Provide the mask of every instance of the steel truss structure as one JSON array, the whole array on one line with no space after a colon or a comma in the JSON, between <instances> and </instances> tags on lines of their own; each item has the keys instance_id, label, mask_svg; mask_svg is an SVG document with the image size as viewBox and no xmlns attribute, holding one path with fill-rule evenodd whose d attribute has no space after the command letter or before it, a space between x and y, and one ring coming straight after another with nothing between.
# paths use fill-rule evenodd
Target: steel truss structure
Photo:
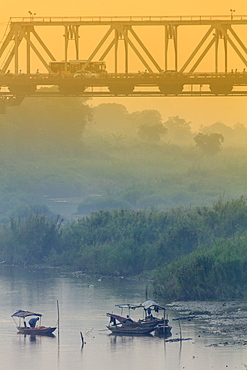
<instances>
[{"instance_id":1,"label":"steel truss structure","mask_svg":"<svg viewBox=\"0 0 247 370\"><path fill-rule=\"evenodd\" d=\"M22 97L37 94L37 86L56 84L60 95L89 95L93 96L100 95L110 96L114 95L143 96L151 96L170 95L174 96L213 95L246 95L246 87L247 83L245 72L247 65L246 30L247 16L225 16L137 17L37 17L11 18L0 48L0 83L2 100L16 101ZM109 55L113 55L114 63L111 71L107 68L108 74L101 77L99 81L92 81L88 79L78 82L68 76L54 76L49 63L57 60L54 51L49 48L46 41L39 31L43 28L50 28L49 37L52 38L52 31L53 27L63 27L64 47L65 72L70 58L69 47L74 44L73 51L76 60L80 59L80 46L89 38L80 38L80 31L82 27L90 27L90 34L97 31L101 35L100 40L94 47L89 56L83 56L85 71L92 60L105 61ZM155 28L161 30L160 39L155 39L155 47L159 52L159 58L155 57L150 49L150 45L139 32L140 28L150 35ZM34 54L44 68L41 78L34 78L34 72L31 63ZM26 47L25 56L25 72L20 78L19 74L20 58L20 48L24 43ZM134 55L145 70L145 76L137 71L130 71L130 63ZM183 29L192 29L192 35L200 30L202 35L199 41L194 42L193 36L183 40ZM241 67L238 72L234 69L229 70L229 61L234 55ZM205 58L210 56L212 69L206 72L200 69ZM193 49L184 57L186 42ZM119 72L120 63L123 67L123 71ZM119 52L120 41L123 46ZM239 32L240 28L245 32ZM168 67L172 64L172 70Z\"/></svg>"}]
</instances>

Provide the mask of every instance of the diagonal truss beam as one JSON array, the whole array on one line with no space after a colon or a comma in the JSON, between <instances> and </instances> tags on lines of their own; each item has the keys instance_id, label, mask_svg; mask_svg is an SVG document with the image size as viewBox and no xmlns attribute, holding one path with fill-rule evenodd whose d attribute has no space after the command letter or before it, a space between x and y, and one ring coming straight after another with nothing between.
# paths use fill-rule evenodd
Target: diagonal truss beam
<instances>
[{"instance_id":1,"label":"diagonal truss beam","mask_svg":"<svg viewBox=\"0 0 247 370\"><path fill-rule=\"evenodd\" d=\"M242 47L245 52L246 53L247 53L247 49L244 44L233 29L232 28L230 25L229 30L235 38L241 47Z\"/></svg>"},{"instance_id":2,"label":"diagonal truss beam","mask_svg":"<svg viewBox=\"0 0 247 370\"><path fill-rule=\"evenodd\" d=\"M182 74L188 66L192 61L203 45L209 37L211 33L215 30L214 38L210 42L189 71L191 73L193 73L212 46L215 42L215 71L218 71L218 52L219 32L223 35L224 42L225 56L225 72L227 72L227 67L228 51L227 45L230 44L233 49L242 61L246 67L247 65L247 60L245 56L247 51L247 49L244 44L230 25L227 29L222 25L218 25L216 26L211 26L204 36L180 70ZM242 49L244 53L242 53L239 47L234 42L230 37L227 32L228 29L237 42Z\"/></svg>"},{"instance_id":3,"label":"diagonal truss beam","mask_svg":"<svg viewBox=\"0 0 247 370\"><path fill-rule=\"evenodd\" d=\"M113 31L114 28L111 25L110 27L106 33L103 37L98 45L92 53L85 64L82 69L85 70L88 66L91 61L92 61L94 57L103 45L107 39Z\"/></svg>"},{"instance_id":4,"label":"diagonal truss beam","mask_svg":"<svg viewBox=\"0 0 247 370\"><path fill-rule=\"evenodd\" d=\"M208 52L212 46L216 41L216 37L214 37L210 42L201 55L193 66L190 70L190 71L188 72L193 73L197 67L203 59Z\"/></svg>"},{"instance_id":5,"label":"diagonal truss beam","mask_svg":"<svg viewBox=\"0 0 247 370\"><path fill-rule=\"evenodd\" d=\"M184 64L180 70L181 73L183 73L188 66L196 55L207 39L210 35L214 28L215 27L211 26L206 33L202 39L196 47L190 56Z\"/></svg>"},{"instance_id":6,"label":"diagonal truss beam","mask_svg":"<svg viewBox=\"0 0 247 370\"><path fill-rule=\"evenodd\" d=\"M32 33L35 37L39 43L45 51L49 57L50 57L52 61L55 61L56 59L48 48L40 37L37 33L34 28L33 28L31 32L32 32Z\"/></svg>"},{"instance_id":7,"label":"diagonal truss beam","mask_svg":"<svg viewBox=\"0 0 247 370\"><path fill-rule=\"evenodd\" d=\"M229 44L230 44L240 58L243 62L245 65L246 67L247 65L247 61L243 54L242 54L234 43L228 35L226 31L223 27L220 27L221 31L224 35ZM244 45L243 45L245 53L246 53L246 49Z\"/></svg>"},{"instance_id":8,"label":"diagonal truss beam","mask_svg":"<svg viewBox=\"0 0 247 370\"><path fill-rule=\"evenodd\" d=\"M99 60L103 60L107 56L115 45L115 73L117 73L118 53L118 41L120 37L124 37L123 38L125 45L125 71L128 72L128 46L130 46L139 59L150 73L154 72L147 61L142 55L135 45L131 40L128 35L128 30L132 34L134 38L144 52L145 54L157 69L161 73L162 69L154 58L136 33L131 26L122 27L120 28L113 25L109 29L104 36L98 45L92 53L83 67L83 69L86 69L88 65L93 59L98 52L114 30L115 30L115 34L113 39L108 46L102 55Z\"/></svg>"},{"instance_id":9,"label":"diagonal truss beam","mask_svg":"<svg viewBox=\"0 0 247 370\"><path fill-rule=\"evenodd\" d=\"M15 55L16 59L16 66L15 71L18 72L18 57L17 52L18 54L18 49L23 39L27 40L27 46L28 50L31 47L48 71L50 71L50 67L30 39L30 33L32 33L41 46L45 51L51 60L56 60L54 56L34 29L34 27L25 29L16 29L12 28L9 33L4 42L0 50L0 58L4 51L11 41L14 40L14 44L1 70L5 73ZM29 67L30 63L30 55L28 52L27 64ZM27 68L30 69L30 67Z\"/></svg>"},{"instance_id":10,"label":"diagonal truss beam","mask_svg":"<svg viewBox=\"0 0 247 370\"><path fill-rule=\"evenodd\" d=\"M7 70L12 60L16 54L18 50L18 48L23 38L23 37L16 39L15 38L15 32L13 32L14 39L12 40L15 40L13 46L12 45L12 50L10 50L8 57L3 65L2 70L2 71L4 74ZM16 67L17 73L18 71L18 64Z\"/></svg>"},{"instance_id":11,"label":"diagonal truss beam","mask_svg":"<svg viewBox=\"0 0 247 370\"><path fill-rule=\"evenodd\" d=\"M45 67L49 72L52 72L49 66L45 60L36 47L24 31L21 31L22 38L25 38L26 42L27 40L27 45L32 48L34 52L38 57L39 59Z\"/></svg>"},{"instance_id":12,"label":"diagonal truss beam","mask_svg":"<svg viewBox=\"0 0 247 370\"><path fill-rule=\"evenodd\" d=\"M159 72L163 71L162 70L162 69L158 64L146 47L136 33L131 26L130 28L129 26L129 30L138 43L141 47L145 53L149 58L152 62Z\"/></svg>"},{"instance_id":13,"label":"diagonal truss beam","mask_svg":"<svg viewBox=\"0 0 247 370\"><path fill-rule=\"evenodd\" d=\"M99 59L99 61L103 61L107 55L108 55L115 43L115 40L113 39L105 51Z\"/></svg>"},{"instance_id":14,"label":"diagonal truss beam","mask_svg":"<svg viewBox=\"0 0 247 370\"><path fill-rule=\"evenodd\" d=\"M127 43L128 44L129 44L132 49L142 62L143 64L150 73L153 73L153 70L152 69L143 57L139 51L133 43L129 38L127 34L127 30L124 30L124 37Z\"/></svg>"},{"instance_id":15,"label":"diagonal truss beam","mask_svg":"<svg viewBox=\"0 0 247 370\"><path fill-rule=\"evenodd\" d=\"M0 50L0 59L2 55L5 50L9 44L9 42L13 40L14 32L13 28L11 28L1 47Z\"/></svg>"}]
</instances>

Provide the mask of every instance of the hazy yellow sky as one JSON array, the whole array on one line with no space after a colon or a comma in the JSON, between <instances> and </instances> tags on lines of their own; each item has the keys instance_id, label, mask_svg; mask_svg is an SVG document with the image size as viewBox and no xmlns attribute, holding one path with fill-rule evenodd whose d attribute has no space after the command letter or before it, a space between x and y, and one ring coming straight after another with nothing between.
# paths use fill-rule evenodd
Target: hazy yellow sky
<instances>
[{"instance_id":1,"label":"hazy yellow sky","mask_svg":"<svg viewBox=\"0 0 247 370\"><path fill-rule=\"evenodd\" d=\"M39 16L119 16L124 15L128 16L149 15L157 16L192 15L230 15L230 9L235 10L234 14L243 15L247 15L247 1L243 0L229 1L231 0L220 1L210 0L202 2L197 0L184 0L168 1L154 0L150 1L132 0L117 1L107 0L98 0L90 1L75 0L71 1L65 0L56 1L40 0L10 0L3 2L2 0L0 7L0 41L2 38L8 21L10 17L20 17L29 16L28 11L35 13ZM211 124L217 121L220 121L228 125L233 125L238 122L244 123L247 127L247 98L243 97L231 98L227 97L223 98L170 98L106 98L98 99L94 98L91 103L94 105L104 102L115 102L124 104L129 111L145 109L159 109L165 121L170 116L177 115L191 122L194 126L198 126L202 124Z\"/></svg>"},{"instance_id":2,"label":"hazy yellow sky","mask_svg":"<svg viewBox=\"0 0 247 370\"><path fill-rule=\"evenodd\" d=\"M104 0L84 1L78 0L68 1L63 0L59 1L39 0L10 0L6 2L2 2L0 17L2 22L6 22L10 16L23 16L28 15L29 10L41 16L49 16L54 15L63 16L67 15L71 16L80 15L80 16L87 15L165 15L190 15L229 14L231 9L235 9L238 14L247 14L247 2L244 0L230 0L220 1L208 0L203 2L196 0L179 0L173 1L151 0L153 1L129 0L120 1Z\"/></svg>"}]
</instances>

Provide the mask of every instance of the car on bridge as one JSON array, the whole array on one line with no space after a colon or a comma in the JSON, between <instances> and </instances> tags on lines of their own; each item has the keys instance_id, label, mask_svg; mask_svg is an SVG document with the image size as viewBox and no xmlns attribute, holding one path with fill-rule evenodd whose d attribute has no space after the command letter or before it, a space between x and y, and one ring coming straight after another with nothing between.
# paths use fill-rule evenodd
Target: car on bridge
<instances>
[{"instance_id":1,"label":"car on bridge","mask_svg":"<svg viewBox=\"0 0 247 370\"><path fill-rule=\"evenodd\" d=\"M85 70L80 70L82 71L78 71L74 74L74 78L100 78L100 74L98 74L98 73Z\"/></svg>"}]
</instances>

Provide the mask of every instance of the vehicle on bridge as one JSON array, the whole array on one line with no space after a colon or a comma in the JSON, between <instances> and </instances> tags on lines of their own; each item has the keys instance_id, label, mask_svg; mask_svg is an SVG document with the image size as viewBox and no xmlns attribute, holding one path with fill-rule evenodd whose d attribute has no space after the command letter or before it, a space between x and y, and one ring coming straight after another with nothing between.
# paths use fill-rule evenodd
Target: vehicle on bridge
<instances>
[{"instance_id":1,"label":"vehicle on bridge","mask_svg":"<svg viewBox=\"0 0 247 370\"><path fill-rule=\"evenodd\" d=\"M52 73L67 74L75 74L79 73L84 74L88 73L89 76L90 74L91 73L100 75L104 75L107 73L106 69L106 65L104 61L95 61L89 62L85 69L85 65L87 64L87 60L70 60L66 63L65 61L51 61L49 64Z\"/></svg>"},{"instance_id":2,"label":"vehicle on bridge","mask_svg":"<svg viewBox=\"0 0 247 370\"><path fill-rule=\"evenodd\" d=\"M74 78L100 78L101 75L98 73L85 70L79 70L74 74Z\"/></svg>"}]
</instances>

